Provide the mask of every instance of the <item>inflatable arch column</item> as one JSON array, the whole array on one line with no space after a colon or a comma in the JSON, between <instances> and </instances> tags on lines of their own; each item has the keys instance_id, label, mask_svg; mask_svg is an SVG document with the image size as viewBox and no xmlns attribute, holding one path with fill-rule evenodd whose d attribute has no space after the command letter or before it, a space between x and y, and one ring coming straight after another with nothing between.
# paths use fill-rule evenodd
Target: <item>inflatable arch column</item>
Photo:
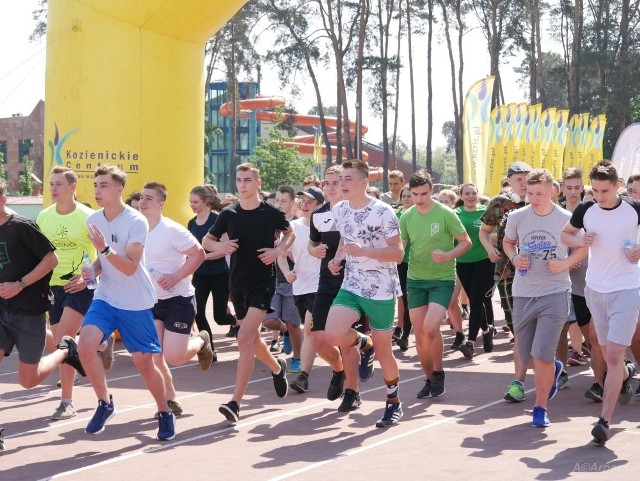
<instances>
[{"instance_id":1,"label":"inflatable arch column","mask_svg":"<svg viewBox=\"0 0 640 481\"><path fill-rule=\"evenodd\" d=\"M79 174L78 200L96 207L93 195L93 172L99 163L117 164L128 174L125 195L138 190L147 181L160 181L166 184L170 195L164 212L181 223L192 215L188 205L188 190L203 181L204 111L204 49L207 39L221 28L247 0L49 0L48 5L45 134L44 178L46 204L50 202L48 183L49 172L56 165L68 166Z\"/></svg>"}]
</instances>

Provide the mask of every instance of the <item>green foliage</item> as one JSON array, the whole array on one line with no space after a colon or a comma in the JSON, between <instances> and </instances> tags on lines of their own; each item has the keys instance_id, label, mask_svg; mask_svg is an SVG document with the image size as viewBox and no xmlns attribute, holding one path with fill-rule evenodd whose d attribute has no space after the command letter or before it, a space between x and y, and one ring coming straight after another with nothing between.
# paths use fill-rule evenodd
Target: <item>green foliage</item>
<instances>
[{"instance_id":1,"label":"green foliage","mask_svg":"<svg viewBox=\"0 0 640 481\"><path fill-rule=\"evenodd\" d=\"M27 196L32 195L35 182L32 175L34 171L34 161L30 157L26 155L22 157L22 163L24 167L24 171L19 177L20 191L20 195Z\"/></svg>"},{"instance_id":2,"label":"green foliage","mask_svg":"<svg viewBox=\"0 0 640 481\"><path fill-rule=\"evenodd\" d=\"M7 174L4 164L4 155L1 151L0 153L0 178L4 180L6 183L7 179L8 181Z\"/></svg>"},{"instance_id":3,"label":"green foliage","mask_svg":"<svg viewBox=\"0 0 640 481\"><path fill-rule=\"evenodd\" d=\"M289 139L285 137L281 130L275 128L271 131L269 139L259 139L258 144L249 160L256 164L260 170L263 183L263 189L272 191L281 185L301 185L305 176L312 172L314 162L312 158L304 158L297 153L297 148L287 147L283 144Z\"/></svg>"},{"instance_id":4,"label":"green foliage","mask_svg":"<svg viewBox=\"0 0 640 481\"><path fill-rule=\"evenodd\" d=\"M458 177L457 173L455 151L447 152L446 148L442 147L437 147L432 154L432 168L431 173L436 183L451 186L458 184ZM417 161L419 169L424 169L426 165L426 150L425 146L418 146L418 157Z\"/></svg>"}]
</instances>

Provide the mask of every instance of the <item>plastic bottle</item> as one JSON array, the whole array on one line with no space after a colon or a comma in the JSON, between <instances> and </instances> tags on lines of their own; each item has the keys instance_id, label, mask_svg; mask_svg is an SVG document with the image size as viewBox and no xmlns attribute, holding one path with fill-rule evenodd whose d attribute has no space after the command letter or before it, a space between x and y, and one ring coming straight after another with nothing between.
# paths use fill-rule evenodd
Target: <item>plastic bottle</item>
<instances>
[{"instance_id":1,"label":"plastic bottle","mask_svg":"<svg viewBox=\"0 0 640 481\"><path fill-rule=\"evenodd\" d=\"M158 284L159 279L165 276L153 268L149 266L148 271L154 279L161 289L165 290L165 291L170 293L174 291L174 287L167 289L161 288L163 287Z\"/></svg>"},{"instance_id":2,"label":"plastic bottle","mask_svg":"<svg viewBox=\"0 0 640 481\"><path fill-rule=\"evenodd\" d=\"M88 253L84 252L82 259L81 268L83 273L88 272L89 274L88 278L85 279L86 287L91 290L96 290L97 284L95 273L93 266L93 263L90 258Z\"/></svg>"},{"instance_id":3,"label":"plastic bottle","mask_svg":"<svg viewBox=\"0 0 640 481\"><path fill-rule=\"evenodd\" d=\"M625 256L627 256L630 251L634 249L635 245L631 240L627 239L624 241L624 245L623 248ZM633 264L638 264L638 261L634 261L630 260L628 261Z\"/></svg>"},{"instance_id":4,"label":"plastic bottle","mask_svg":"<svg viewBox=\"0 0 640 481\"><path fill-rule=\"evenodd\" d=\"M531 258L530 253L530 248L528 245L524 245L522 251L518 254L526 258L530 261ZM528 271L528 267L527 269L518 268L518 274L522 276L526 276Z\"/></svg>"}]
</instances>

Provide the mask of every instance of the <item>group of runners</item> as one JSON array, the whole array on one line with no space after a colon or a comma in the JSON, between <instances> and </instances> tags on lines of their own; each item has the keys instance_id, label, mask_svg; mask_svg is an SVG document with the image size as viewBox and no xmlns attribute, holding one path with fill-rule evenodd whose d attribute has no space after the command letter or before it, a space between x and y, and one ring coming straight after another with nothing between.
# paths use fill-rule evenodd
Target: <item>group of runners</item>
<instances>
[{"instance_id":1,"label":"group of runners","mask_svg":"<svg viewBox=\"0 0 640 481\"><path fill-rule=\"evenodd\" d=\"M326 381L328 400L341 400L337 411L349 412L361 406L359 383L370 379L377 359L386 388L386 400L376 427L396 426L403 414L399 391L400 371L391 346L406 350L411 331L426 379L416 398L438 397L445 394L442 324L445 318L457 334L452 348L472 359L477 353L476 341L481 334L483 352L491 352L496 331L491 298L497 286L508 329L514 336L514 377L504 397L509 402L523 402L526 373L532 368L536 396L531 420L534 427L549 427L548 403L567 382L566 363L584 364L582 340L589 349L595 380L584 395L603 406L591 433L596 444L607 442L615 404L630 402L635 364L624 357L628 346L640 349L640 333L636 333L640 298L639 243L640 203L623 194L615 167L606 160L595 165L588 175L593 199L585 199L581 170L569 169L563 174L561 199L550 173L516 161L509 168L503 192L482 206L477 187L467 182L457 188L458 202L450 207L436 199L432 177L423 169L412 174L406 185L401 171L389 173L390 191L377 198L368 188L369 166L361 160L327 168L321 186L309 181L299 193L287 185L278 189L274 205L260 198L260 169L246 162L236 168L237 199L223 209L213 186L196 186L189 195L195 216L185 228L161 214L169 192L161 182L145 183L136 210L122 200L127 175L113 165L99 166L93 179L97 212L75 200L77 176L71 169L56 166L49 177L53 204L40 213L35 223L7 210L5 186L0 180L0 243L3 247L0 274L0 360L18 348L18 381L25 389L38 385L60 365L61 400L51 419L67 419L76 415L72 397L76 373L88 377L99 404L85 431L100 434L117 411L105 376L112 364L116 329L157 405L158 440L174 439L177 416L183 413L168 365L182 365L196 356L201 370L207 370L217 358L205 312L207 299L214 294L214 322L230 326L229 336L236 336L239 354L234 394L218 410L230 422L237 423L256 358L270 369L277 397L308 392L314 360L319 355L333 370ZM263 325L287 333L291 363L273 353L260 332ZM468 332L464 333L460 296L468 306ZM301 218L291 215L297 197ZM572 340L573 353L568 357L567 334ZM398 325L393 328L398 297ZM297 376L288 381L288 370ZM235 315L227 307L230 298Z\"/></svg>"}]
</instances>

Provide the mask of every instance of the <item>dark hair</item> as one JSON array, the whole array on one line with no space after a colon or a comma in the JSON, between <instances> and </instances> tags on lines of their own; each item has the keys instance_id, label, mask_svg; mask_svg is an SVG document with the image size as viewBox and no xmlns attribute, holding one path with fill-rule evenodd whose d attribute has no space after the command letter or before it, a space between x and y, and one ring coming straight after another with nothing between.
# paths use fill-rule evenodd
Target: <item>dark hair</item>
<instances>
[{"instance_id":1,"label":"dark hair","mask_svg":"<svg viewBox=\"0 0 640 481\"><path fill-rule=\"evenodd\" d=\"M287 194L290 196L291 200L294 200L296 196L295 193L294 189L290 186L284 185L282 185L277 188L277 192L278 192L282 194Z\"/></svg>"},{"instance_id":2,"label":"dark hair","mask_svg":"<svg viewBox=\"0 0 640 481\"><path fill-rule=\"evenodd\" d=\"M570 167L566 169L565 169L562 175L562 180L568 179L572 179L577 178L582 179L583 170L579 167Z\"/></svg>"},{"instance_id":3,"label":"dark hair","mask_svg":"<svg viewBox=\"0 0 640 481\"><path fill-rule=\"evenodd\" d=\"M51 174L64 174L65 178L69 184L76 183L78 178L76 173L71 169L67 167L57 166L52 169Z\"/></svg>"},{"instance_id":4,"label":"dark hair","mask_svg":"<svg viewBox=\"0 0 640 481\"><path fill-rule=\"evenodd\" d=\"M422 169L413 173L409 180L409 187L411 188L418 187L423 185L428 184L430 188L433 188L433 182L430 174L426 170Z\"/></svg>"},{"instance_id":5,"label":"dark hair","mask_svg":"<svg viewBox=\"0 0 640 481\"><path fill-rule=\"evenodd\" d=\"M167 197L167 190L165 185L161 183L157 182L148 182L143 185L143 189L146 189L155 190L156 192L159 196L161 201L166 201Z\"/></svg>"},{"instance_id":6,"label":"dark hair","mask_svg":"<svg viewBox=\"0 0 640 481\"><path fill-rule=\"evenodd\" d=\"M462 194L465 187L473 187L478 193L478 189L476 185L470 182L466 182L468 183L464 183L459 186L459 193L460 195L456 201L454 205L454 207L458 207L463 206L464 202L461 197Z\"/></svg>"},{"instance_id":7,"label":"dark hair","mask_svg":"<svg viewBox=\"0 0 640 481\"><path fill-rule=\"evenodd\" d=\"M355 169L361 174L362 178L368 178L369 174L369 167L367 163L361 160L348 160L342 163L343 169Z\"/></svg>"},{"instance_id":8,"label":"dark hair","mask_svg":"<svg viewBox=\"0 0 640 481\"><path fill-rule=\"evenodd\" d=\"M595 164L592 168L589 175L589 180L607 180L615 184L618 182L618 174L614 164L608 160L602 160Z\"/></svg>"},{"instance_id":9,"label":"dark hair","mask_svg":"<svg viewBox=\"0 0 640 481\"><path fill-rule=\"evenodd\" d=\"M125 201L125 204L131 206L133 201L140 201L140 193L136 192L131 194L130 195Z\"/></svg>"},{"instance_id":10,"label":"dark hair","mask_svg":"<svg viewBox=\"0 0 640 481\"><path fill-rule=\"evenodd\" d=\"M217 196L216 187L210 184L203 184L195 187L191 189L190 194L199 196L202 201L204 201L210 210L219 211L222 206L222 200Z\"/></svg>"},{"instance_id":11,"label":"dark hair","mask_svg":"<svg viewBox=\"0 0 640 481\"><path fill-rule=\"evenodd\" d=\"M94 174L94 178L95 178L101 175L110 175L111 179L118 183L123 187L124 187L126 183L127 175L120 169L116 166L108 164L104 164L99 166L96 170Z\"/></svg>"}]
</instances>

